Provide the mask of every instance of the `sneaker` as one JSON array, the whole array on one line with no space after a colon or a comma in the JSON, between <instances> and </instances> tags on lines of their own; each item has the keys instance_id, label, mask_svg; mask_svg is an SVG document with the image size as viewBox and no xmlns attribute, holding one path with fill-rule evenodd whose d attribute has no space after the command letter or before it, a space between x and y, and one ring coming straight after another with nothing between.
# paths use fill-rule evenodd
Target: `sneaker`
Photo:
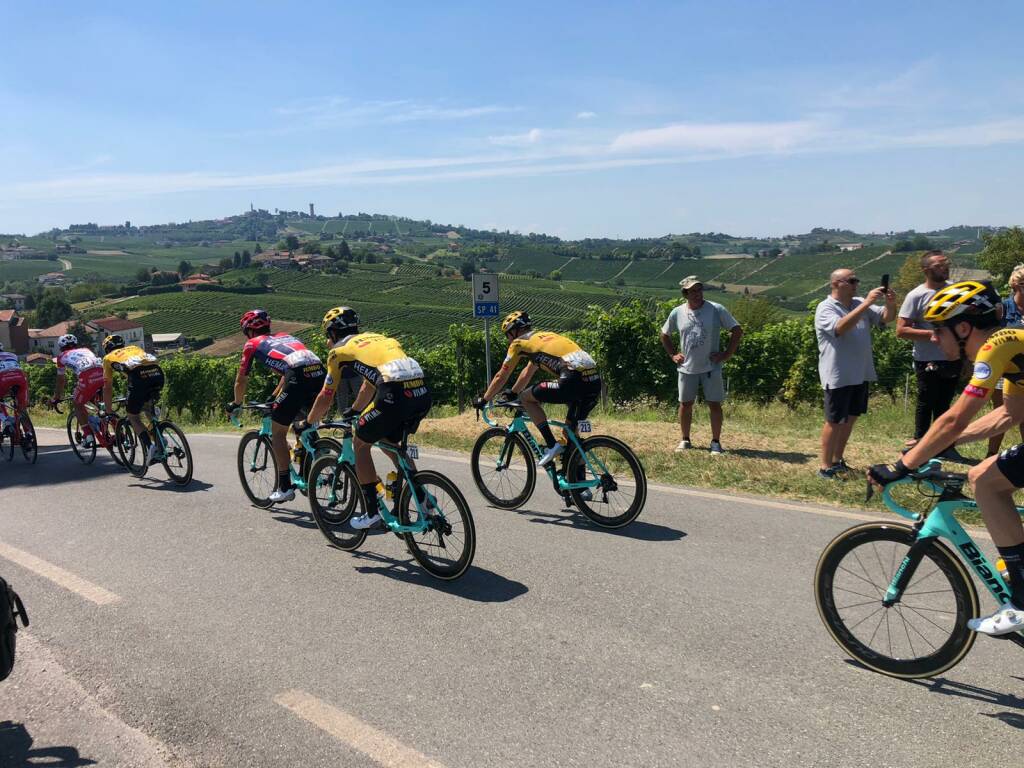
<instances>
[{"instance_id":1,"label":"sneaker","mask_svg":"<svg viewBox=\"0 0 1024 768\"><path fill-rule=\"evenodd\" d=\"M1011 603L1006 603L997 611L989 616L969 620L967 624L968 628L974 631L991 636L999 636L1024 629L1024 612L1017 608Z\"/></svg>"},{"instance_id":2,"label":"sneaker","mask_svg":"<svg viewBox=\"0 0 1024 768\"><path fill-rule=\"evenodd\" d=\"M688 439L681 439L680 441L674 450L676 452L681 452L688 449L692 448L692 442Z\"/></svg>"},{"instance_id":3,"label":"sneaker","mask_svg":"<svg viewBox=\"0 0 1024 768\"><path fill-rule=\"evenodd\" d=\"M837 471L835 466L824 469L818 469L818 477L822 479L829 480L836 479L837 475Z\"/></svg>"},{"instance_id":4,"label":"sneaker","mask_svg":"<svg viewBox=\"0 0 1024 768\"><path fill-rule=\"evenodd\" d=\"M295 488L290 488L286 490L278 489L271 493L268 498L270 502L275 504L284 502L294 500L295 496Z\"/></svg>"},{"instance_id":5,"label":"sneaker","mask_svg":"<svg viewBox=\"0 0 1024 768\"><path fill-rule=\"evenodd\" d=\"M370 528L380 523L381 521L381 517L378 512L371 515L363 514L350 519L351 527L357 530L362 530Z\"/></svg>"},{"instance_id":6,"label":"sneaker","mask_svg":"<svg viewBox=\"0 0 1024 768\"><path fill-rule=\"evenodd\" d=\"M82 447L88 449L92 447L95 443L95 439L92 434L88 434L82 439L81 443Z\"/></svg>"},{"instance_id":7,"label":"sneaker","mask_svg":"<svg viewBox=\"0 0 1024 768\"><path fill-rule=\"evenodd\" d=\"M713 439L710 444L710 451L712 455L720 455L724 453L724 451L719 441Z\"/></svg>"},{"instance_id":8,"label":"sneaker","mask_svg":"<svg viewBox=\"0 0 1024 768\"><path fill-rule=\"evenodd\" d=\"M832 465L831 469L837 473L841 472L845 473L853 470L853 468L848 465L844 459L840 459Z\"/></svg>"},{"instance_id":9,"label":"sneaker","mask_svg":"<svg viewBox=\"0 0 1024 768\"><path fill-rule=\"evenodd\" d=\"M147 451L145 462L144 466L148 467L158 463L160 463L160 461L157 457L158 448L156 443L151 443Z\"/></svg>"},{"instance_id":10,"label":"sneaker","mask_svg":"<svg viewBox=\"0 0 1024 768\"><path fill-rule=\"evenodd\" d=\"M591 489L586 488L581 491L580 496L584 502L588 502L593 499L593 495Z\"/></svg>"},{"instance_id":11,"label":"sneaker","mask_svg":"<svg viewBox=\"0 0 1024 768\"><path fill-rule=\"evenodd\" d=\"M547 465L563 452L565 448L561 443L556 442L555 445L547 449L541 458L538 463L540 467L547 467Z\"/></svg>"}]
</instances>

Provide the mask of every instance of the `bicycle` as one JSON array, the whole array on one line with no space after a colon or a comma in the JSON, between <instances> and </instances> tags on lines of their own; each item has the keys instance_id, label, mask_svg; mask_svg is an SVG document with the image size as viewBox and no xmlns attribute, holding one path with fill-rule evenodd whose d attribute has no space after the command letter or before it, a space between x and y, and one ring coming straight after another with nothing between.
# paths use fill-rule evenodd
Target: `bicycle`
<instances>
[{"instance_id":1,"label":"bicycle","mask_svg":"<svg viewBox=\"0 0 1024 768\"><path fill-rule=\"evenodd\" d=\"M190 447L182 430L172 421L161 419L161 411L153 398L144 404L142 411L148 421L146 428L150 439L157 448L152 461L161 463L170 480L179 485L187 485L192 479L194 466ZM124 467L134 476L140 479L145 476L151 465L141 447L134 429L128 418L120 418L115 429L115 442ZM137 449L141 455L141 459L137 465L135 460Z\"/></svg>"},{"instance_id":2,"label":"bicycle","mask_svg":"<svg viewBox=\"0 0 1024 768\"><path fill-rule=\"evenodd\" d=\"M559 470L553 461L545 468L554 490L568 504L573 503L585 517L600 527L614 529L626 526L639 516L646 502L647 482L642 464L627 444L609 435L597 435L580 440L575 431L562 422L550 420L549 424L564 429L570 441ZM537 475L536 463L543 455L544 451L528 428L529 418L518 399L490 403L482 409L482 417L490 427L478 437L471 454L472 475L479 491L494 506L503 509L517 509L527 502L535 490ZM490 417L494 408L509 409L514 415L510 424L503 427ZM584 434L591 430L590 421L578 422L578 430Z\"/></svg>"},{"instance_id":3,"label":"bicycle","mask_svg":"<svg viewBox=\"0 0 1024 768\"><path fill-rule=\"evenodd\" d=\"M93 440L89 446L84 444L83 425L79 421L76 410L73 406L67 414L66 427L69 443L76 457L85 464L91 464L95 459L98 447L105 448L117 466L125 466L116 448L115 428L119 418L115 412L106 413L101 403L97 399L85 403L88 421L92 428ZM125 401L124 396L113 399L115 406ZM53 407L57 413L63 413L58 402ZM71 402L70 397L61 402Z\"/></svg>"},{"instance_id":4,"label":"bicycle","mask_svg":"<svg viewBox=\"0 0 1024 768\"><path fill-rule=\"evenodd\" d=\"M262 417L260 429L247 431L241 439L237 454L238 473L243 489L253 505L265 509L274 505L269 496L275 490L278 480L278 465L273 451L271 437L272 430L271 421L272 403L248 403L237 410L253 410ZM307 480L313 460L322 454L340 452L341 448L337 440L317 436L316 429L311 427L299 434L299 443L302 448L298 471L294 462L288 462L292 484L302 494L307 494ZM231 421L238 427L242 426L236 412L231 414Z\"/></svg>"},{"instance_id":5,"label":"bicycle","mask_svg":"<svg viewBox=\"0 0 1024 768\"><path fill-rule=\"evenodd\" d=\"M475 526L468 502L453 482L441 473L430 470L412 470L410 459L417 458L417 447L408 445L408 432L404 432L400 445L378 442L376 446L397 456L400 474L394 494L395 508L389 511L384 495L378 495L378 511L385 527L404 541L415 560L431 575L442 580L455 580L469 568L475 554L476 541ZM311 511L319 529L331 544L345 551L354 551L363 543L369 531L351 527L351 518L365 506L356 474L350 428L345 434L342 451L337 456L321 456L314 461L309 477ZM454 553L449 552L453 544L459 547Z\"/></svg>"},{"instance_id":6,"label":"bicycle","mask_svg":"<svg viewBox=\"0 0 1024 768\"><path fill-rule=\"evenodd\" d=\"M820 617L835 641L861 664L877 672L899 678L911 679L936 676L958 664L972 647L978 635L965 626L968 619L981 615L977 591L962 560L966 561L999 604L1009 601L1009 585L952 514L956 509L977 509L977 503L961 494L968 475L943 472L939 461L933 460L908 477L887 485L880 496L888 509L914 523L875 522L854 526L832 540L821 555L815 573L815 597ZM915 482L918 492L935 502L926 514L914 512L892 497L893 490ZM1013 633L1002 637L1024 647L1024 635ZM869 481L867 499L874 493Z\"/></svg>"},{"instance_id":7,"label":"bicycle","mask_svg":"<svg viewBox=\"0 0 1024 768\"><path fill-rule=\"evenodd\" d=\"M36 462L38 454L38 447L34 428L28 413L21 414L17 406L18 386L13 386L11 390L0 402L0 453L4 454L8 462L13 460L15 444L21 449L24 459L32 465Z\"/></svg>"}]
</instances>

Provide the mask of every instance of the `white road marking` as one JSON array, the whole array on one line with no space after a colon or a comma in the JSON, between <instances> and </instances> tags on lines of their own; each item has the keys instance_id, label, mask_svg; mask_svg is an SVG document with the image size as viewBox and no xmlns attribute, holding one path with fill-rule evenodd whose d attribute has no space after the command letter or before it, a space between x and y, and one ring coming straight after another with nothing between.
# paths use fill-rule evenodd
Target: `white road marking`
<instances>
[{"instance_id":1,"label":"white road marking","mask_svg":"<svg viewBox=\"0 0 1024 768\"><path fill-rule=\"evenodd\" d=\"M31 571L76 594L98 605L107 605L119 602L122 598L118 595L70 572L58 566L43 560L29 553L6 544L0 540L0 556Z\"/></svg>"},{"instance_id":2,"label":"white road marking","mask_svg":"<svg viewBox=\"0 0 1024 768\"><path fill-rule=\"evenodd\" d=\"M349 714L340 710L310 694L299 690L288 690L274 697L274 702L285 708L387 768L444 768L442 763L432 760L416 750L406 746L385 733Z\"/></svg>"}]
</instances>

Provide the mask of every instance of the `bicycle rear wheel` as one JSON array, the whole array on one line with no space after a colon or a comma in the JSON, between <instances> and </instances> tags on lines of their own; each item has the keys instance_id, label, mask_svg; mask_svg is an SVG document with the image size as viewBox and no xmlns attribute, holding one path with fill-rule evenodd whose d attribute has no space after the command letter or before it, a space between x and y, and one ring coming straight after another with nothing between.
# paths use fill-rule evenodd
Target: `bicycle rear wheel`
<instances>
[{"instance_id":1,"label":"bicycle rear wheel","mask_svg":"<svg viewBox=\"0 0 1024 768\"><path fill-rule=\"evenodd\" d=\"M20 445L23 456L25 460L32 464L36 463L38 452L38 447L34 427L30 418L27 413L19 416L19 427L16 431L16 434L20 434Z\"/></svg>"},{"instance_id":2,"label":"bicycle rear wheel","mask_svg":"<svg viewBox=\"0 0 1024 768\"><path fill-rule=\"evenodd\" d=\"M273 505L268 496L275 490L278 478L278 468L269 437L253 430L243 436L238 448L237 459L238 472L242 487L250 501L257 507L268 508Z\"/></svg>"},{"instance_id":3,"label":"bicycle rear wheel","mask_svg":"<svg viewBox=\"0 0 1024 768\"><path fill-rule=\"evenodd\" d=\"M336 455L327 454L319 457L313 462L308 475L308 494L312 515L320 531L331 544L345 551L351 551L359 547L366 538L367 531L352 528L350 521L363 507L360 488L353 467L346 463L339 464Z\"/></svg>"},{"instance_id":4,"label":"bicycle rear wheel","mask_svg":"<svg viewBox=\"0 0 1024 768\"><path fill-rule=\"evenodd\" d=\"M535 488L537 471L532 452L522 435L509 432L501 427L494 427L482 432L474 445L471 456L471 471L478 490L492 505L502 509L517 509L528 501Z\"/></svg>"},{"instance_id":5,"label":"bicycle rear wheel","mask_svg":"<svg viewBox=\"0 0 1024 768\"><path fill-rule=\"evenodd\" d=\"M582 452L574 448L566 463L565 476L571 483L595 479L601 484L591 488L576 488L569 490L573 501L582 514L598 526L606 528L621 528L634 521L642 511L646 501L647 483L643 467L631 449L622 441L607 435L597 435L581 442L582 450L589 458L594 471L592 473Z\"/></svg>"},{"instance_id":6,"label":"bicycle rear wheel","mask_svg":"<svg viewBox=\"0 0 1024 768\"><path fill-rule=\"evenodd\" d=\"M164 442L164 456L162 464L168 476L175 484L186 485L191 481L193 474L193 459L187 439L181 429L171 421L163 421L158 423L157 428Z\"/></svg>"},{"instance_id":7,"label":"bicycle rear wheel","mask_svg":"<svg viewBox=\"0 0 1024 768\"><path fill-rule=\"evenodd\" d=\"M134 476L141 476L145 474L141 467L135 463L140 451L136 434L128 419L120 419L117 425L114 436L115 445L121 460L122 465ZM144 453L138 461L142 462L146 459Z\"/></svg>"},{"instance_id":8,"label":"bicycle rear wheel","mask_svg":"<svg viewBox=\"0 0 1024 768\"><path fill-rule=\"evenodd\" d=\"M925 552L898 602L887 608L881 603L891 582L917 535L910 526L890 523L866 523L843 532L828 545L819 560L815 575L815 596L819 614L833 638L848 654L870 669L894 677L911 679L936 676L960 662L972 647L977 635L965 626L968 619L979 614L978 594L961 560L943 544L934 540Z\"/></svg>"},{"instance_id":9,"label":"bicycle rear wheel","mask_svg":"<svg viewBox=\"0 0 1024 768\"><path fill-rule=\"evenodd\" d=\"M96 454L96 440L94 435L92 445L88 447L82 444L84 437L81 425L72 405L72 409L68 414L66 422L66 429L70 446L78 459L85 464L90 464L95 460Z\"/></svg>"},{"instance_id":10,"label":"bicycle rear wheel","mask_svg":"<svg viewBox=\"0 0 1024 768\"><path fill-rule=\"evenodd\" d=\"M406 533L404 538L412 555L428 573L440 579L451 580L459 577L468 569L474 557L476 542L474 521L468 503L455 484L445 476L437 472L426 470L415 473L412 483L406 483L403 488L398 510L400 521L403 525L411 525L419 520L419 513L413 500L413 492L409 485L415 484L426 493L428 499L424 503L430 526L422 533Z\"/></svg>"}]
</instances>

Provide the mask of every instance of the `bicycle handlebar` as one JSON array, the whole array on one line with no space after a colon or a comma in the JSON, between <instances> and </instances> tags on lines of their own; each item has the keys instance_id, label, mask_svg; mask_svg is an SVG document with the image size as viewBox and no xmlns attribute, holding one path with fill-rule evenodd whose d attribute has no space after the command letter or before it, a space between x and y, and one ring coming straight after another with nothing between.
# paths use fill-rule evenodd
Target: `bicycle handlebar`
<instances>
[{"instance_id":1,"label":"bicycle handlebar","mask_svg":"<svg viewBox=\"0 0 1024 768\"><path fill-rule=\"evenodd\" d=\"M486 404L483 408L478 410L478 416L482 416L483 420L490 426L497 426L497 422L490 418L490 413L497 408L503 408L516 411L520 416L523 411L521 402L517 399L512 400L496 401Z\"/></svg>"},{"instance_id":2,"label":"bicycle handlebar","mask_svg":"<svg viewBox=\"0 0 1024 768\"><path fill-rule=\"evenodd\" d=\"M928 482L945 490L958 491L962 488L968 477L966 473L946 472L942 470L941 460L932 459L903 478L888 484L882 488L882 496L886 506L895 511L903 506L890 497L892 489L901 484ZM875 491L875 485L868 477L865 502L870 501ZM914 517L919 517L918 513L913 513Z\"/></svg>"}]
</instances>

